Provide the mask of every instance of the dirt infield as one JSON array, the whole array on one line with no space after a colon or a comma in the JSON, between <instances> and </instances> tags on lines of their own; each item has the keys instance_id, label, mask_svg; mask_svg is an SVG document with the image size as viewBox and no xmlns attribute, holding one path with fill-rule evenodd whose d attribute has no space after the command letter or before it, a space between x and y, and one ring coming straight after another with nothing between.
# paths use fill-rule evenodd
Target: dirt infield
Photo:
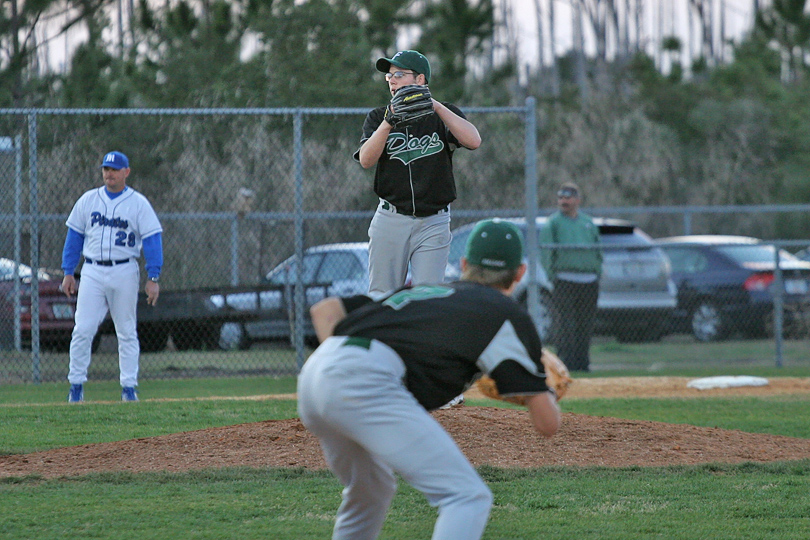
<instances>
[{"instance_id":1,"label":"dirt infield","mask_svg":"<svg viewBox=\"0 0 810 540\"><path fill-rule=\"evenodd\" d=\"M620 397L651 398L690 398L729 396L759 396L810 393L810 378L791 378L787 377L769 378L766 386L744 386L732 388L716 388L709 390L697 390L686 385L694 379L685 377L649 377L617 377L576 379L564 399L622 398ZM466 395L473 397L481 397L472 388Z\"/></svg>"},{"instance_id":2,"label":"dirt infield","mask_svg":"<svg viewBox=\"0 0 810 540\"><path fill-rule=\"evenodd\" d=\"M464 406L451 410L437 411L434 415L455 439L473 464L523 468L549 465L654 466L681 464L759 462L810 459L810 440L729 430L645 421L635 421L568 413L563 416L563 427L553 439L542 439L531 430L525 410ZM325 467L316 439L296 419L251 423L126 441L69 447L23 455L0 456L0 477L35 475L50 477L72 476L104 471L179 471L237 466L262 467L301 467L320 470ZM566 399L602 397L695 397L739 395L801 394L810 392L810 379L771 379L767 386L704 390L686 388L687 379L664 377L581 379L576 381ZM476 397L473 390L467 396Z\"/></svg>"}]
</instances>

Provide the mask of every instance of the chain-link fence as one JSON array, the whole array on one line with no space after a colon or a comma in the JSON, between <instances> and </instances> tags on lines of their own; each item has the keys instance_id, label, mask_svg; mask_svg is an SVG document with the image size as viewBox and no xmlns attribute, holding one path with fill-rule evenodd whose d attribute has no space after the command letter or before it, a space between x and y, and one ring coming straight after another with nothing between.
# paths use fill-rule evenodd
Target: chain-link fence
<instances>
[{"instance_id":1,"label":"chain-link fence","mask_svg":"<svg viewBox=\"0 0 810 540\"><path fill-rule=\"evenodd\" d=\"M303 361L313 337L305 307L326 294L362 292L367 228L377 201L372 189L373 171L365 171L351 158L359 143L366 109L245 109L233 110L0 110L0 185L5 196L0 203L0 255L8 261L7 291L3 292L0 381L61 380L65 377L75 301L69 301L58 289L66 217L81 194L101 184L100 158L114 148L130 156L132 172L127 183L151 200L164 228L164 262L159 303L154 309L145 305L143 294L138 309L142 378L232 374L292 374ZM535 112L528 107L466 110L481 131L493 134L491 142L476 152L458 151L454 162L458 182L459 212L488 209L496 196L508 208L523 204L526 118ZM117 362L114 328L108 317L95 340L90 378L116 378ZM345 251L337 247L305 255L305 249L324 245L360 243L360 249ZM26 274L28 267L45 269L36 280Z\"/></svg>"},{"instance_id":2,"label":"chain-link fence","mask_svg":"<svg viewBox=\"0 0 810 540\"><path fill-rule=\"evenodd\" d=\"M351 157L358 147L366 109L306 109L128 110L0 110L0 288L0 382L56 381L65 379L75 303L59 292L66 217L81 193L101 185L100 159L108 151L118 149L130 156L132 172L127 183L150 199L164 227L164 262L158 306L147 307L143 293L138 308L142 379L234 375L290 375L296 373L315 341L306 307L326 295L363 293L368 289L366 234L377 200L372 190L373 170L363 170ZM667 254L651 244L643 229L659 237L703 230L685 219L686 209L588 209L593 215L630 218L642 228L606 223L603 232L605 260L594 332L627 341L656 339L668 332L688 332L694 325L694 307L684 308L687 326L672 316L680 309ZM446 279L456 278L466 225L485 217L535 218L554 210L537 203L549 199L539 178L534 103L530 98L523 108L464 108L485 141L477 151L457 150L454 160L458 199L452 206L454 238ZM116 337L109 317L101 326L94 345L90 379L115 379L118 375ZM551 290L540 265L532 262L529 279L515 294L530 307L540 327L552 327L546 314ZM755 236L764 232L762 213L740 211L734 215L751 214L743 233ZM530 261L539 260L539 251L554 247L538 243L535 229L527 228ZM783 282L798 295L803 278L798 273ZM689 215L711 216L710 208ZM556 188L559 179L545 179ZM631 244L610 242L622 238ZM790 311L788 297L782 303Z\"/></svg>"}]
</instances>

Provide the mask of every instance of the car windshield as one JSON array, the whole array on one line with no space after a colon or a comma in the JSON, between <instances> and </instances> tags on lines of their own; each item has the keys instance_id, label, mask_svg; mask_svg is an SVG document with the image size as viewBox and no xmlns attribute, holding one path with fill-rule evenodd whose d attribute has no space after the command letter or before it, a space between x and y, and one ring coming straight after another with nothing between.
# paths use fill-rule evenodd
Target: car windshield
<instances>
[{"instance_id":1,"label":"car windshield","mask_svg":"<svg viewBox=\"0 0 810 540\"><path fill-rule=\"evenodd\" d=\"M277 285L291 285L295 283L296 279L296 266L295 258L292 257L286 260L269 274L266 279L271 283ZM304 254L304 262L303 283L306 285L313 283L316 270L323 256L320 252L313 254Z\"/></svg>"},{"instance_id":2,"label":"car windshield","mask_svg":"<svg viewBox=\"0 0 810 540\"><path fill-rule=\"evenodd\" d=\"M717 250L722 253L741 264L748 263L773 263L775 248L771 245L725 245L723 246L718 246ZM798 261L797 257L784 250L780 250L780 261Z\"/></svg>"},{"instance_id":3,"label":"car windshield","mask_svg":"<svg viewBox=\"0 0 810 540\"><path fill-rule=\"evenodd\" d=\"M321 284L329 284L337 281L362 280L366 276L367 260L367 250L335 250L333 251L317 251L304 254L304 271L302 276L304 285ZM293 285L296 280L296 270L297 266L294 257L290 257L269 273L266 278L268 282L277 285Z\"/></svg>"},{"instance_id":4,"label":"car windshield","mask_svg":"<svg viewBox=\"0 0 810 540\"><path fill-rule=\"evenodd\" d=\"M350 252L335 252L331 253L327 253L325 257L317 278L317 283L330 283L342 280L363 280L365 273L365 268L354 254Z\"/></svg>"}]
</instances>

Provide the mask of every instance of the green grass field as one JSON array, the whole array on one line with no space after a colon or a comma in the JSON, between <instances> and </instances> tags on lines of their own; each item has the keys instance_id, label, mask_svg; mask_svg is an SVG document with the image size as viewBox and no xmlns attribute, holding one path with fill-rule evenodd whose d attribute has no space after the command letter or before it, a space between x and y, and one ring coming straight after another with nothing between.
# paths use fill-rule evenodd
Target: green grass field
<instances>
[{"instance_id":1,"label":"green grass field","mask_svg":"<svg viewBox=\"0 0 810 540\"><path fill-rule=\"evenodd\" d=\"M598 337L594 339L592 349L592 376L673 375L691 375L729 374L728 369L753 375L764 374L790 376L807 376L810 372L810 340L790 340L784 342L778 367L775 344L770 340L738 340L714 343L698 343L687 335L667 336L660 342L634 344L620 343L612 338ZM140 381L182 380L192 378L280 376L290 377L297 373L298 361L295 350L279 345L259 344L246 351L167 351L141 355ZM3 351L0 361L0 385L15 385L32 382L60 382L64 384L68 365L68 354L43 352L36 361L32 360L30 352ZM107 343L101 352L94 355L89 374L91 381L115 381L118 377L117 353L113 343ZM0 403L4 399L0 391Z\"/></svg>"},{"instance_id":2,"label":"green grass field","mask_svg":"<svg viewBox=\"0 0 810 540\"><path fill-rule=\"evenodd\" d=\"M685 539L708 538L761 539L810 539L810 461L780 463L647 468L551 467L526 470L480 468L496 497L485 538L489 540L578 539ZM237 468L186 473L105 473L51 480L34 477L0 479L0 539L53 539L71 537L102 539L328 539L340 497L340 484L326 471ZM91 382L86 389L88 402L80 406L66 404L67 383L3 385L0 389L0 454L18 454L58 447L118 440L271 419L295 417L295 400L254 400L249 396L295 392L295 378L250 377L147 380L141 382L141 404L121 404L116 381ZM586 376L668 375L701 376L724 374L810 377L810 344L789 342L783 367L775 368L764 341L689 346L688 342L630 345L607 342L594 344L594 371ZM564 412L672 422L810 438L810 395L750 398L563 400ZM435 514L419 493L402 483L380 539L429 539ZM495 404L484 400L468 406Z\"/></svg>"}]
</instances>

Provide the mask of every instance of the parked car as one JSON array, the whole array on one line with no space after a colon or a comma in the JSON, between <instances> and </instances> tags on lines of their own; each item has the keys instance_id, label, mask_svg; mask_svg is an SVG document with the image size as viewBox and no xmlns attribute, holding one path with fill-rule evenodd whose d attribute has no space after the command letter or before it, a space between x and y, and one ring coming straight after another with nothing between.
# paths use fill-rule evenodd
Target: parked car
<instances>
[{"instance_id":1,"label":"parked car","mask_svg":"<svg viewBox=\"0 0 810 540\"><path fill-rule=\"evenodd\" d=\"M674 315L674 330L691 332L698 341L712 341L724 339L737 332L749 337L764 337L772 333L776 259L775 247L755 238L739 236L709 235L694 235L658 239L658 244L668 255L671 261L673 277L678 288L678 305ZM779 259L784 283L785 329L789 335L807 327L806 319L810 304L810 263L801 260L784 250L779 250Z\"/></svg>"},{"instance_id":2,"label":"parked car","mask_svg":"<svg viewBox=\"0 0 810 540\"><path fill-rule=\"evenodd\" d=\"M264 285L256 290L212 296L212 300L215 305L239 311L255 311L263 315L259 318L237 322L226 322L221 326L219 344L222 349L248 348L251 343L259 341L290 340L295 316L292 310L297 275L295 257L291 256L266 274ZM305 288L306 306L310 306L327 296L345 296L368 293L368 242L329 244L311 247L304 251L302 280ZM307 341L312 344L316 338L307 313L304 330Z\"/></svg>"},{"instance_id":3,"label":"parked car","mask_svg":"<svg viewBox=\"0 0 810 540\"><path fill-rule=\"evenodd\" d=\"M75 297L68 299L60 290L62 276L57 272L41 269L37 272L39 295L40 342L42 348L64 351L68 350L72 331L74 325ZM31 347L31 305L30 290L33 273L32 268L20 263L16 264L12 259L0 258L0 349L8 349L14 347L14 285L16 265L16 275L20 281L20 312L19 316L21 343L24 347Z\"/></svg>"},{"instance_id":4,"label":"parked car","mask_svg":"<svg viewBox=\"0 0 810 540\"><path fill-rule=\"evenodd\" d=\"M594 333L613 335L620 341L644 341L660 339L666 332L671 315L676 305L676 287L671 279L668 259L649 236L633 223L625 220L595 217L594 222L599 228L603 251L603 266ZM537 323L539 333L545 342L553 342L553 313L551 307L552 285L538 259L538 276L540 307ZM469 224L453 230L453 236L446 279L456 279L460 273L460 260L464 253L467 239L475 224ZM525 276L512 294L520 302L526 302L528 280ZM507 218L514 223L526 234L526 223L524 218ZM536 217L537 232L546 224L546 217Z\"/></svg>"}]
</instances>

